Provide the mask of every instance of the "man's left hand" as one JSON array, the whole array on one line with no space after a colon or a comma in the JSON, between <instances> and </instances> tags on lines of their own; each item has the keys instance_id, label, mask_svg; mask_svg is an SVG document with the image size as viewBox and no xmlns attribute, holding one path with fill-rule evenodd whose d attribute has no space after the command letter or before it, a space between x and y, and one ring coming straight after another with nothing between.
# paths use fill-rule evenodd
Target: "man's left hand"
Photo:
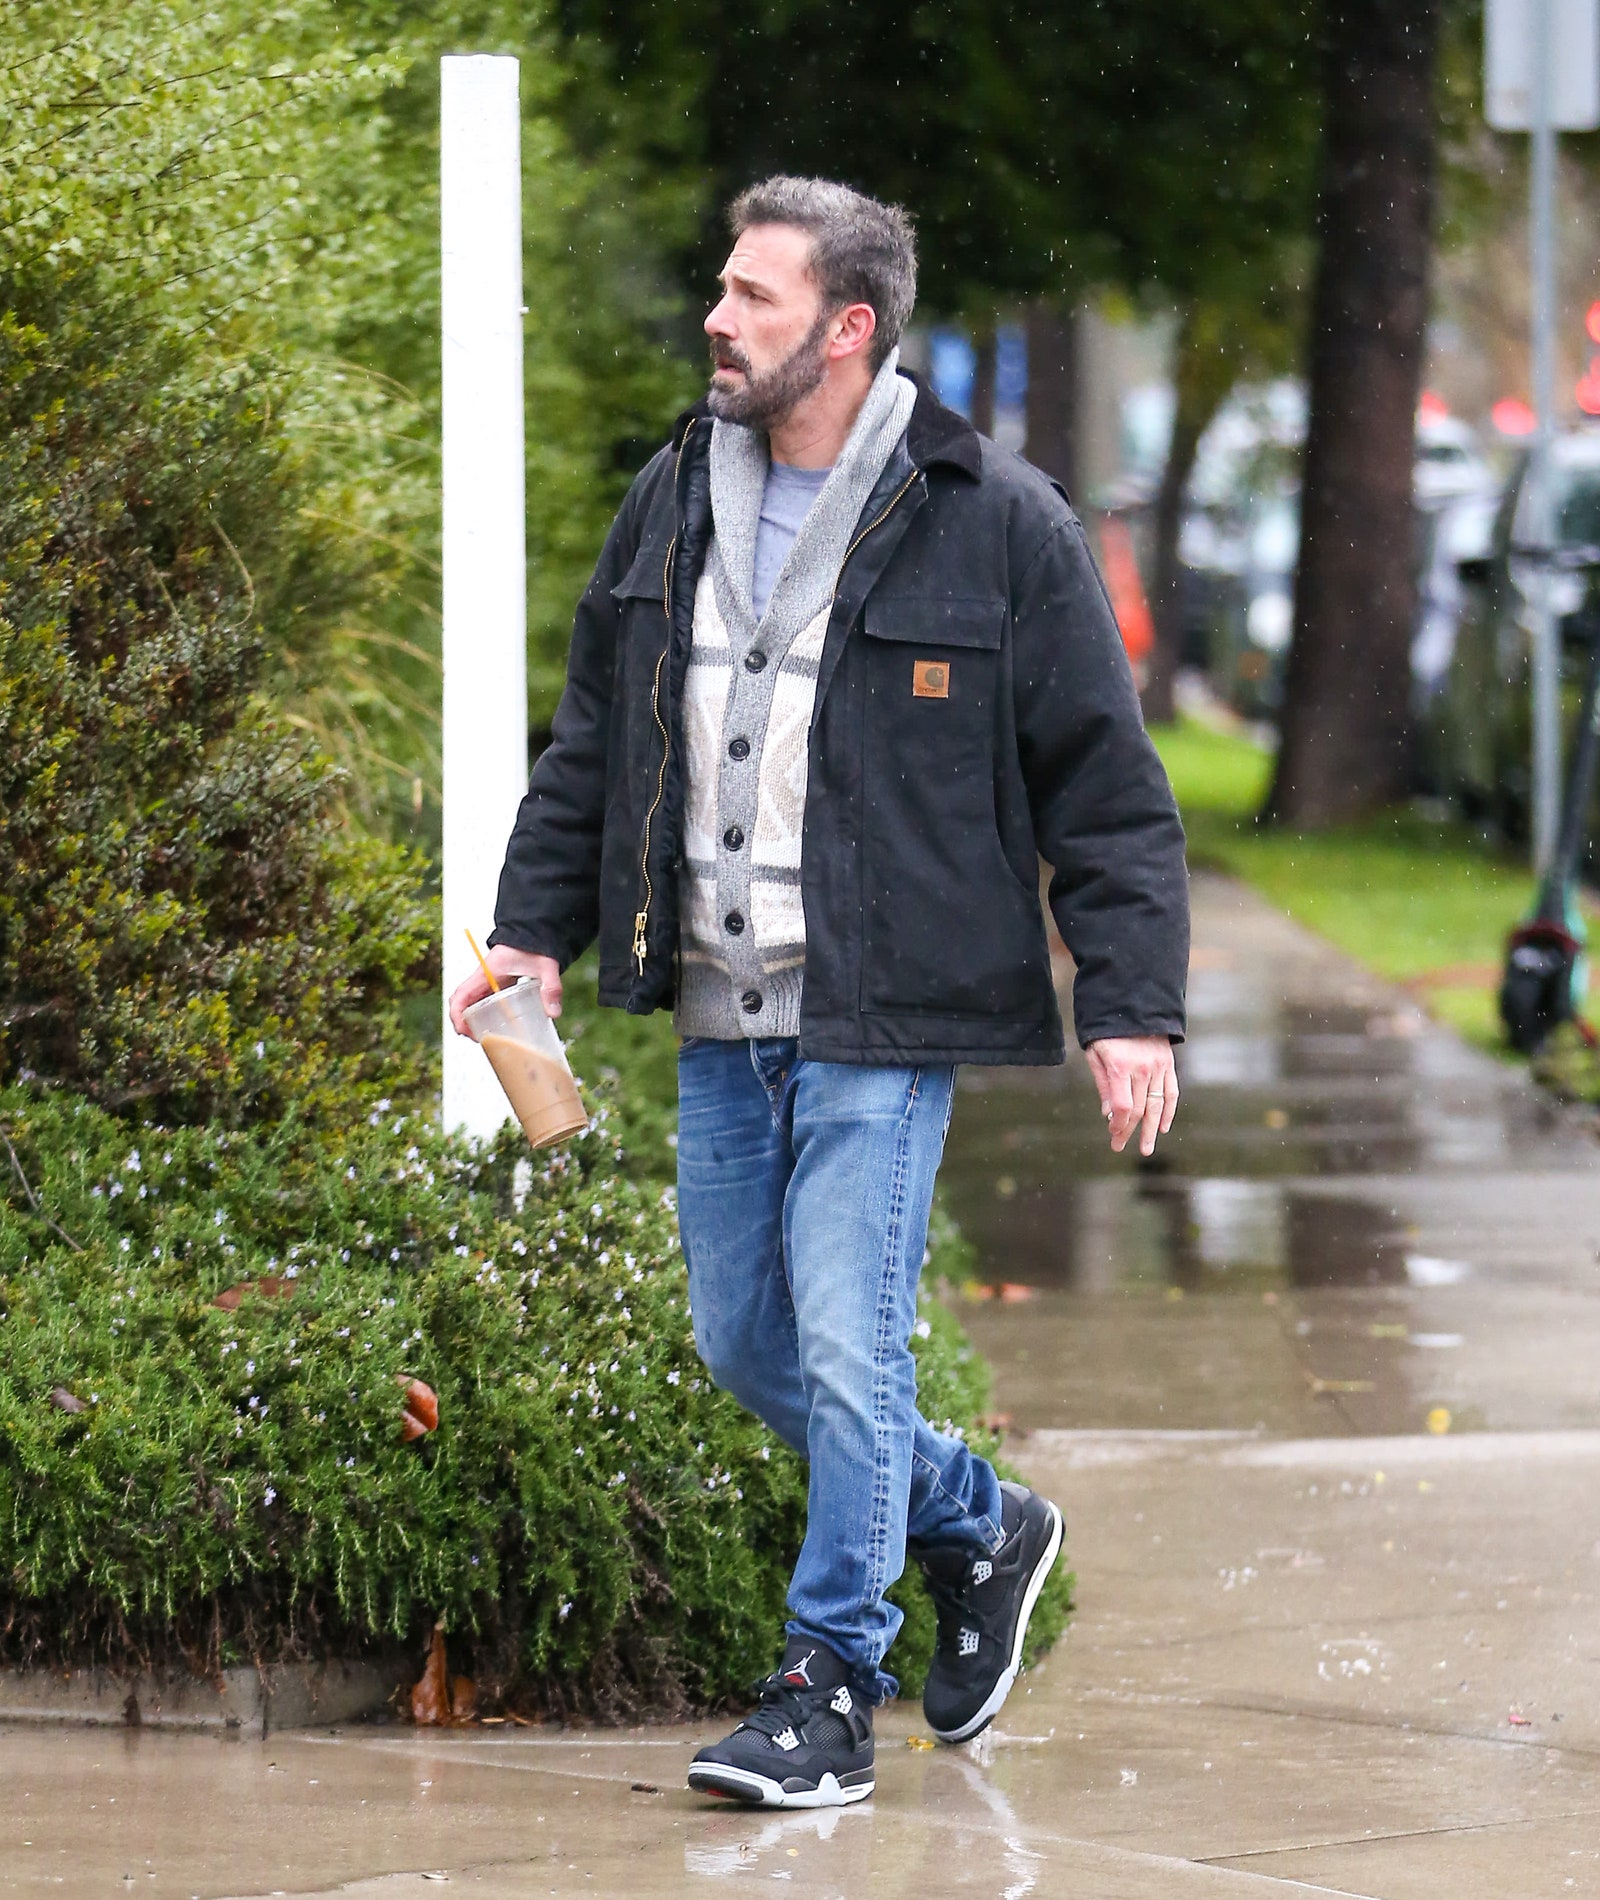
<instances>
[{"instance_id":1,"label":"man's left hand","mask_svg":"<svg viewBox=\"0 0 1600 1900\"><path fill-rule=\"evenodd\" d=\"M1179 1092L1171 1042L1165 1037L1107 1038L1089 1045L1086 1055L1098 1089L1103 1114L1109 1123L1112 1149L1120 1154L1136 1126L1140 1131L1139 1150L1146 1158L1153 1153L1158 1135L1169 1131L1177 1109Z\"/></svg>"}]
</instances>

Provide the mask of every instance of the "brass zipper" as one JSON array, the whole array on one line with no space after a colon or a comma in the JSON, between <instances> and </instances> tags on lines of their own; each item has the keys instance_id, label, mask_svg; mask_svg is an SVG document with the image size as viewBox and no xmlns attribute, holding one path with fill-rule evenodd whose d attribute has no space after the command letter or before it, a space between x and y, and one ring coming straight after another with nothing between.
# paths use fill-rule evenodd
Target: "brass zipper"
<instances>
[{"instance_id":1,"label":"brass zipper","mask_svg":"<svg viewBox=\"0 0 1600 1900\"><path fill-rule=\"evenodd\" d=\"M907 480L886 505L882 512L859 533L848 547L840 565L840 578L842 578L843 569L852 555L870 533L884 522L919 477L921 470L915 467ZM835 598L837 594L838 583L836 579Z\"/></svg>"},{"instance_id":2,"label":"brass zipper","mask_svg":"<svg viewBox=\"0 0 1600 1900\"><path fill-rule=\"evenodd\" d=\"M645 890L643 909L636 913L633 946L633 952L639 976L644 974L647 952L647 928L653 896L653 886L648 867L648 858L653 819L663 796L668 744L667 730L660 713L659 694L662 668L668 654L665 647L655 669L652 703L652 710L663 740L663 750L654 797L646 816L643 837L642 871ZM670 572L671 549L669 545L668 566Z\"/></svg>"},{"instance_id":3,"label":"brass zipper","mask_svg":"<svg viewBox=\"0 0 1600 1900\"><path fill-rule=\"evenodd\" d=\"M662 753L655 792L644 823L641 868L644 887L644 906L636 913L632 948L638 975L644 975L647 956L647 929L653 898L653 887L648 862L653 820L663 797L670 739L660 708L660 690L662 670L669 652L672 632L670 594L676 539L675 533L669 544L664 564L663 583L663 604L667 627L666 643L655 669L652 695L652 713L662 737ZM691 420L680 449L674 473L675 486L684 447L694 426Z\"/></svg>"}]
</instances>

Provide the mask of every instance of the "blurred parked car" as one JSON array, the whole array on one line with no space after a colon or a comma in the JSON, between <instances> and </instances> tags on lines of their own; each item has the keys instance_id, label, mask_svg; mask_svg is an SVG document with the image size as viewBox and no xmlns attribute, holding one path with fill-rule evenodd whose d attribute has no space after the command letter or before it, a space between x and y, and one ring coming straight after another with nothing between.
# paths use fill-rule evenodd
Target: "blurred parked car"
<instances>
[{"instance_id":1,"label":"blurred parked car","mask_svg":"<svg viewBox=\"0 0 1600 1900\"><path fill-rule=\"evenodd\" d=\"M1275 385L1224 407L1199 457L1179 551L1186 571L1186 662L1203 666L1215 691L1246 717L1272 719L1278 711L1293 620L1293 592L1299 545L1298 449L1304 433L1303 402L1295 385ZM1471 427L1452 416L1434 414L1419 417L1415 473L1421 601L1413 662L1425 669L1413 692L1416 705L1426 705L1449 667L1458 622L1467 605L1458 569L1462 550L1486 536L1501 486Z\"/></svg>"},{"instance_id":2,"label":"blurred parked car","mask_svg":"<svg viewBox=\"0 0 1600 1900\"><path fill-rule=\"evenodd\" d=\"M1522 454L1484 534L1476 522L1458 523L1438 552L1437 568L1453 562L1462 608L1448 652L1419 710L1434 785L1473 819L1486 820L1513 840L1527 836L1530 806L1530 601L1540 568L1529 555L1527 453ZM1587 656L1600 624L1600 429L1585 429L1558 438L1552 446L1554 547L1547 586L1560 637L1563 712L1570 732ZM1427 641L1426 625L1418 635L1419 646Z\"/></svg>"}]
</instances>

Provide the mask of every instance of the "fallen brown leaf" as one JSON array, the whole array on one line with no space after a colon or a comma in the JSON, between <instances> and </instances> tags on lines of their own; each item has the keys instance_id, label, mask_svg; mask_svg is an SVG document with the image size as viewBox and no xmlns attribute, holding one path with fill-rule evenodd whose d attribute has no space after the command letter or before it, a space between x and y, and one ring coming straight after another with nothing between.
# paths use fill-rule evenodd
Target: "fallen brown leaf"
<instances>
[{"instance_id":1,"label":"fallen brown leaf","mask_svg":"<svg viewBox=\"0 0 1600 1900\"><path fill-rule=\"evenodd\" d=\"M452 1679L450 1689L450 1711L452 1722L465 1723L472 1720L476 1707L478 1693L476 1684L471 1678L459 1676Z\"/></svg>"},{"instance_id":2,"label":"fallen brown leaf","mask_svg":"<svg viewBox=\"0 0 1600 1900\"><path fill-rule=\"evenodd\" d=\"M87 1409L86 1403L66 1388L58 1385L51 1390L49 1397L53 1406L60 1411L71 1414L81 1413Z\"/></svg>"},{"instance_id":3,"label":"fallen brown leaf","mask_svg":"<svg viewBox=\"0 0 1600 1900\"><path fill-rule=\"evenodd\" d=\"M407 1442L412 1442L437 1429L439 1420L438 1396L426 1383L407 1374L396 1374L397 1383L402 1387L403 1405L401 1424L402 1437Z\"/></svg>"},{"instance_id":4,"label":"fallen brown leaf","mask_svg":"<svg viewBox=\"0 0 1600 1900\"><path fill-rule=\"evenodd\" d=\"M295 1291L295 1281L275 1276L264 1276L258 1279L239 1282L216 1295L211 1304L224 1311L234 1311L246 1294L253 1293L265 1298L289 1298Z\"/></svg>"}]
</instances>

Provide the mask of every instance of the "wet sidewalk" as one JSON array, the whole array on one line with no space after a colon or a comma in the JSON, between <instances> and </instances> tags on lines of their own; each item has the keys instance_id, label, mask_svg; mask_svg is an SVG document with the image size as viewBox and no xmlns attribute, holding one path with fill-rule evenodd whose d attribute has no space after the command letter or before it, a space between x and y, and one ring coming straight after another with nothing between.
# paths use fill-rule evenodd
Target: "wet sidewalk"
<instances>
[{"instance_id":1,"label":"wet sidewalk","mask_svg":"<svg viewBox=\"0 0 1600 1900\"><path fill-rule=\"evenodd\" d=\"M1475 1054L1231 883L1201 878L1181 1127L1155 1167L1109 1157L1083 1070L965 1075L946 1169L949 1192L982 1262L960 1308L999 1370L997 1402L1013 1421L1009 1455L1064 1505L1081 1611L1057 1652L1016 1691L996 1728L963 1750L928 1748L915 1707L890 1709L880 1723L878 1795L858 1810L784 1818L711 1807L681 1789L686 1754L720 1727L612 1732L350 1730L246 1742L134 1732L0 1730L0 1892L419 1895L447 1884L494 1896L693 1895L778 1881L795 1897L1083 1895L1106 1900L1342 1893L1387 1900L1600 1896L1600 1154L1588 1117L1552 1113L1515 1073Z\"/></svg>"}]
</instances>

